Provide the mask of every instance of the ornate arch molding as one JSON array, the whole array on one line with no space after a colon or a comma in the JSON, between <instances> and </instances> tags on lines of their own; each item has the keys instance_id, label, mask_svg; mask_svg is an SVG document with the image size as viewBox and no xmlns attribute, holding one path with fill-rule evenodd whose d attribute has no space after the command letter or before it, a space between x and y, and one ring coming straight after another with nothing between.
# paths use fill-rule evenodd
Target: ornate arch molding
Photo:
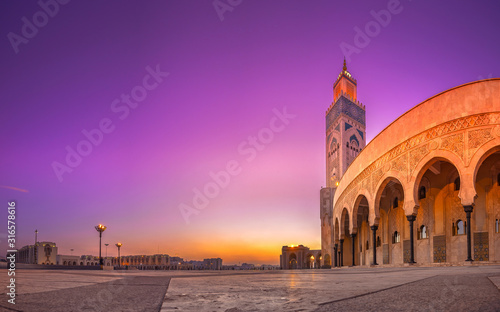
<instances>
[{"instance_id":1,"label":"ornate arch molding","mask_svg":"<svg viewBox=\"0 0 500 312\"><path fill-rule=\"evenodd\" d=\"M357 231L357 218L358 214L359 206L364 196L368 203L368 208L369 214L370 216L370 210L373 210L371 195L368 191L367 189L363 189L361 190L360 190L357 196L355 201L352 204L353 209L352 210L352 222L350 225L350 232L352 233L356 233Z\"/></svg>"},{"instance_id":2,"label":"ornate arch molding","mask_svg":"<svg viewBox=\"0 0 500 312\"><path fill-rule=\"evenodd\" d=\"M476 152L471 158L470 167L474 169L472 173L474 184L475 184L477 173L479 169L483 163L488 157L496 152L500 151L500 125L495 128L498 129L498 136L493 140L485 144L480 148Z\"/></svg>"},{"instance_id":3,"label":"ornate arch molding","mask_svg":"<svg viewBox=\"0 0 500 312\"><path fill-rule=\"evenodd\" d=\"M349 226L351 226L351 221L352 223L351 217L352 219L352 213L348 212L351 210L346 207L345 206L342 210L341 214L339 232L340 239L344 239L345 227L346 213L349 222Z\"/></svg>"},{"instance_id":4,"label":"ornate arch molding","mask_svg":"<svg viewBox=\"0 0 500 312\"><path fill-rule=\"evenodd\" d=\"M374 198L374 202L373 211L374 219L373 221L380 219L380 200L383 192L388 183L392 180L397 180L401 185L403 189L403 193L402 195L405 201L405 207L407 199L406 193L407 193L404 182L402 182L405 177L398 172L393 170L388 172L383 175L376 187L376 192ZM372 224L370 220L370 225L378 225L374 223Z\"/></svg>"},{"instance_id":5,"label":"ornate arch molding","mask_svg":"<svg viewBox=\"0 0 500 312\"><path fill-rule=\"evenodd\" d=\"M334 243L339 243L339 240L344 237L341 237L340 234L340 225L338 217L335 217L334 228Z\"/></svg>"},{"instance_id":6,"label":"ornate arch molding","mask_svg":"<svg viewBox=\"0 0 500 312\"><path fill-rule=\"evenodd\" d=\"M409 182L409 194L418 209L419 204L418 193L420 184L425 173L429 168L433 166L436 161L442 161L447 162L454 166L457 170L461 181L465 181L466 177L466 170L465 165L462 160L456 154L449 151L443 150L437 150L428 154L421 159L415 168L414 173ZM460 192L459 195L460 198Z\"/></svg>"},{"instance_id":7,"label":"ornate arch molding","mask_svg":"<svg viewBox=\"0 0 500 312\"><path fill-rule=\"evenodd\" d=\"M374 200L374 210L370 217L370 223L374 225L379 217L376 196L379 186L388 172L397 172L405 193L405 214L415 214L418 203L418 193L417 176L428 161L435 157L441 156L456 167L461 177L461 184L465 186L458 193L463 205L473 204L476 194L473 182L481 157L476 155L490 146L500 146L500 112L491 112L462 117L438 125L428 129L397 145L375 160L352 180L340 195L334 206L334 210L342 210L346 203L353 203L362 189L367 189ZM468 168L474 168L474 173Z\"/></svg>"}]
</instances>

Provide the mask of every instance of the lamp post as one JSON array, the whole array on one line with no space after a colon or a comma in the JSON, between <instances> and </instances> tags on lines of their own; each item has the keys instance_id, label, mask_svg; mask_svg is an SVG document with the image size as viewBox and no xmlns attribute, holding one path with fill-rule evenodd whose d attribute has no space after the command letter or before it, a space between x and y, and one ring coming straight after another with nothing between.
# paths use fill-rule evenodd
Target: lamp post
<instances>
[{"instance_id":1,"label":"lamp post","mask_svg":"<svg viewBox=\"0 0 500 312\"><path fill-rule=\"evenodd\" d=\"M99 239L100 237L99 246L99 258L100 268L103 269L103 260L101 256L101 249L102 231L103 233L106 229L106 226L100 224L96 226L95 225L95 229L99 232Z\"/></svg>"},{"instance_id":2,"label":"lamp post","mask_svg":"<svg viewBox=\"0 0 500 312\"><path fill-rule=\"evenodd\" d=\"M116 247L118 248L118 252L119 264L119 268L121 268L121 260L120 253L120 249L122 245L122 243L116 243Z\"/></svg>"},{"instance_id":3,"label":"lamp post","mask_svg":"<svg viewBox=\"0 0 500 312\"><path fill-rule=\"evenodd\" d=\"M109 243L105 243L106 249L106 256L105 256L107 259L107 248L109 245Z\"/></svg>"}]
</instances>

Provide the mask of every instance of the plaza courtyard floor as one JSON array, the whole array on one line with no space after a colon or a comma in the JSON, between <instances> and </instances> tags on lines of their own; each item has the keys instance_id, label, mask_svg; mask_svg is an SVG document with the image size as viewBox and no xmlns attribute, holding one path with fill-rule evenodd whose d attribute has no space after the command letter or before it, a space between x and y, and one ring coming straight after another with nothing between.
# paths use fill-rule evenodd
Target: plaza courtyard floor
<instances>
[{"instance_id":1,"label":"plaza courtyard floor","mask_svg":"<svg viewBox=\"0 0 500 312\"><path fill-rule=\"evenodd\" d=\"M456 267L347 268L326 270L262 271L89 271L67 270L16 270L16 305L9 303L5 290L9 284L6 270L0 270L0 282L4 290L0 296L0 311L164 311L386 311L500 311L500 266L462 266Z\"/></svg>"}]
</instances>

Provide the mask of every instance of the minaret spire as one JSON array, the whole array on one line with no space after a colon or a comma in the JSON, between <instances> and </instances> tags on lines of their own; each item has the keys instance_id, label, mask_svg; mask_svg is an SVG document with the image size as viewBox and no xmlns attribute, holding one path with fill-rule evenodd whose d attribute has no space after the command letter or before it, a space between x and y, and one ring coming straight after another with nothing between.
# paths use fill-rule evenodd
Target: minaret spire
<instances>
[{"instance_id":1,"label":"minaret spire","mask_svg":"<svg viewBox=\"0 0 500 312\"><path fill-rule=\"evenodd\" d=\"M346 64L346 60L344 56L343 69L343 71L346 71L347 69Z\"/></svg>"}]
</instances>

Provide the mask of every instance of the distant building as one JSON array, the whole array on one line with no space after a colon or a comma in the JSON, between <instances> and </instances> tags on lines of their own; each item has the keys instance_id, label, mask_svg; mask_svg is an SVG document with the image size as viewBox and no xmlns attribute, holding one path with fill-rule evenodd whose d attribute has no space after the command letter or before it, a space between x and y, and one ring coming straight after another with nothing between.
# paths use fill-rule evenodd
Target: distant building
<instances>
[{"instance_id":1,"label":"distant building","mask_svg":"<svg viewBox=\"0 0 500 312\"><path fill-rule=\"evenodd\" d=\"M130 255L118 257L103 257L104 266L135 268L143 270L222 270L222 258L209 258L202 261L190 261L186 262L183 258L177 256L171 257L166 254L156 254L152 255ZM51 242L39 242L34 245L27 245L18 250L18 263L49 265L74 266L99 266L99 257L91 255L57 255L58 250L55 243Z\"/></svg>"},{"instance_id":2,"label":"distant building","mask_svg":"<svg viewBox=\"0 0 500 312\"><path fill-rule=\"evenodd\" d=\"M321 254L321 250L310 250L309 248L302 245L295 246L293 245L289 246L282 246L282 254L280 257L280 265L281 269L313 269L322 267L320 266L322 258Z\"/></svg>"},{"instance_id":3,"label":"distant building","mask_svg":"<svg viewBox=\"0 0 500 312\"><path fill-rule=\"evenodd\" d=\"M53 265L57 264L57 245L53 242L38 242L33 245L27 245L18 250L18 263L33 264L49 265Z\"/></svg>"},{"instance_id":4,"label":"distant building","mask_svg":"<svg viewBox=\"0 0 500 312\"><path fill-rule=\"evenodd\" d=\"M222 270L222 259L220 258L210 258L208 259L204 259L203 262L204 265L204 269L211 270Z\"/></svg>"}]
</instances>

